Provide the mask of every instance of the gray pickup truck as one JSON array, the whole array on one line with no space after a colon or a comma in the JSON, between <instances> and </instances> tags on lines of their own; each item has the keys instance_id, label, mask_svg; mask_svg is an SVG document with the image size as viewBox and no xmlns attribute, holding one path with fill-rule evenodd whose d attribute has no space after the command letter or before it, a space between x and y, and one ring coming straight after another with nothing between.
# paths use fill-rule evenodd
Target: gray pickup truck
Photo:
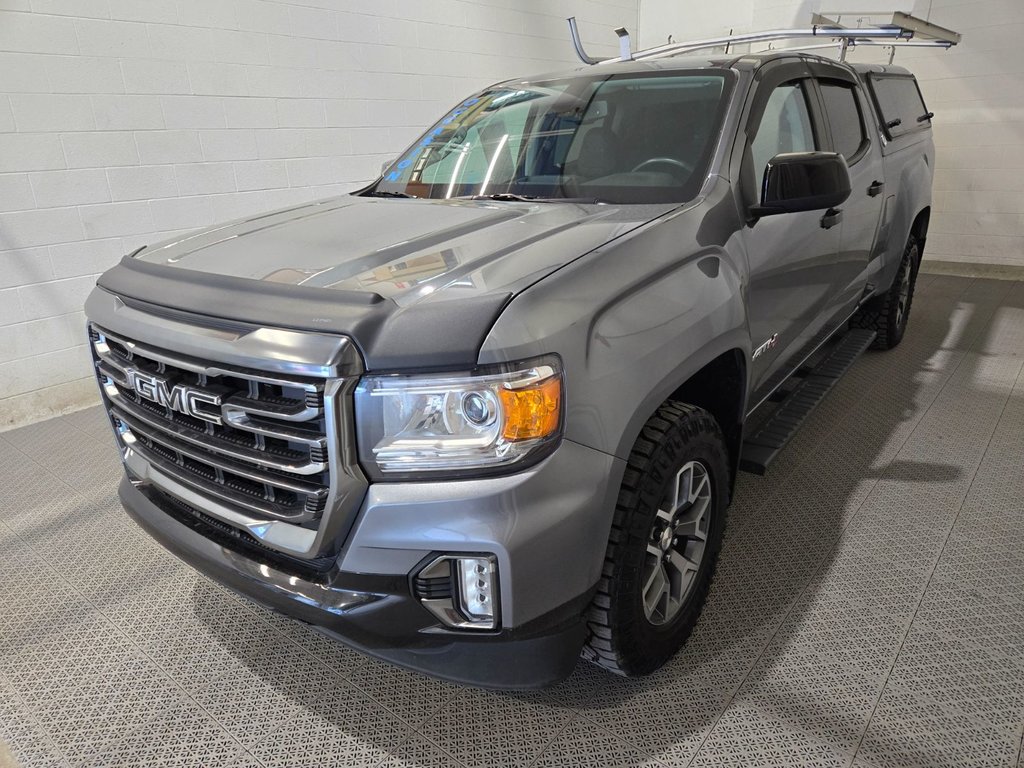
<instances>
[{"instance_id":1,"label":"gray pickup truck","mask_svg":"<svg viewBox=\"0 0 1024 768\"><path fill-rule=\"evenodd\" d=\"M929 219L934 152L930 119L914 77L896 66L853 67L805 53L771 53L615 63L494 85L458 104L364 190L227 224L137 251L103 275L86 306L99 385L126 468L119 495L132 518L173 553L235 591L392 663L468 684L502 688L541 686L568 676L581 656L622 675L649 674L679 650L697 622L714 574L737 470L762 471L803 417L799 407L775 403L809 365L826 367L795 385L821 393L862 348L897 346L905 330ZM774 416L750 420L770 398Z\"/></svg>"}]
</instances>

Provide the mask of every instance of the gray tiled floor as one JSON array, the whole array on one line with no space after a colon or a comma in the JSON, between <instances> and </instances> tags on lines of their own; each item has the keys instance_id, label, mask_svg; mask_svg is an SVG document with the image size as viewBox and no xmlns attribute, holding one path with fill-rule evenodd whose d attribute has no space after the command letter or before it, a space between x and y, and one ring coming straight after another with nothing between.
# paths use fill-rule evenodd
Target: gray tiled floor
<instances>
[{"instance_id":1,"label":"gray tiled floor","mask_svg":"<svg viewBox=\"0 0 1024 768\"><path fill-rule=\"evenodd\" d=\"M867 354L829 397L766 478L741 477L716 585L703 619L687 648L663 671L646 680L624 681L581 663L574 677L555 690L513 695L462 689L378 664L240 600L198 576L135 529L118 507L114 489L120 473L102 415L93 409L0 435L0 734L23 765L389 766L440 765L632 766L657 765L1021 766L1024 679L1024 284L923 275L908 337L898 351Z\"/></svg>"}]
</instances>

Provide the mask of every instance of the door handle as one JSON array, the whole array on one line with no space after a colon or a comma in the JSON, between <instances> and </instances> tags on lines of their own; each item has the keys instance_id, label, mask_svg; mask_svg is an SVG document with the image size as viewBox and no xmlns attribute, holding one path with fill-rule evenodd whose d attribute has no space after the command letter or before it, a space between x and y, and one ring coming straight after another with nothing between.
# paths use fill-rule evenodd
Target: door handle
<instances>
[{"instance_id":1,"label":"door handle","mask_svg":"<svg viewBox=\"0 0 1024 768\"><path fill-rule=\"evenodd\" d=\"M820 225L824 229L829 229L838 224L842 221L842 212L840 209L830 208L826 212L821 219Z\"/></svg>"},{"instance_id":2,"label":"door handle","mask_svg":"<svg viewBox=\"0 0 1024 768\"><path fill-rule=\"evenodd\" d=\"M871 183L867 189L867 193L870 197L874 197L879 195L883 190L885 186L884 182L878 181L876 180Z\"/></svg>"}]
</instances>

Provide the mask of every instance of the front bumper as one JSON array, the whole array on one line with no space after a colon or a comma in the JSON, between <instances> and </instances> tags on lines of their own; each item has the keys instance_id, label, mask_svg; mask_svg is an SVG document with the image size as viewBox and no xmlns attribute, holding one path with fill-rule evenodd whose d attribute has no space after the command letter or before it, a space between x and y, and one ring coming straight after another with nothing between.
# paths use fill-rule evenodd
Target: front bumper
<instances>
[{"instance_id":1,"label":"front bumper","mask_svg":"<svg viewBox=\"0 0 1024 768\"><path fill-rule=\"evenodd\" d=\"M506 689L539 687L557 682L572 672L585 637L584 614L600 575L614 501L623 468L622 461L565 440L549 458L524 472L504 477L441 483L376 484L370 487L342 553L327 569L310 576L263 563L226 543L206 537L155 502L145 485L136 486L126 477L120 485L120 499L131 517L166 548L213 579L260 604L314 626L357 650L423 673L471 685ZM412 593L411 576L437 553L494 553L499 565L501 629L489 632L444 629Z\"/></svg>"}]
</instances>

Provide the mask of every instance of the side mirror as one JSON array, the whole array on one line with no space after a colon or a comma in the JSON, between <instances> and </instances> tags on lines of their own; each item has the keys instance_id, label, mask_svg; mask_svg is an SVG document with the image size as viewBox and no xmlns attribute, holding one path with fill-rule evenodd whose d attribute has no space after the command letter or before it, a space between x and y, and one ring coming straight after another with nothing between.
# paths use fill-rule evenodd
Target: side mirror
<instances>
[{"instance_id":1,"label":"side mirror","mask_svg":"<svg viewBox=\"0 0 1024 768\"><path fill-rule=\"evenodd\" d=\"M848 168L845 159L837 153L822 152L780 153L771 159L765 172L760 204L750 207L751 216L758 217L787 213L827 209L840 205L848 198L851 192L851 185Z\"/></svg>"}]
</instances>

